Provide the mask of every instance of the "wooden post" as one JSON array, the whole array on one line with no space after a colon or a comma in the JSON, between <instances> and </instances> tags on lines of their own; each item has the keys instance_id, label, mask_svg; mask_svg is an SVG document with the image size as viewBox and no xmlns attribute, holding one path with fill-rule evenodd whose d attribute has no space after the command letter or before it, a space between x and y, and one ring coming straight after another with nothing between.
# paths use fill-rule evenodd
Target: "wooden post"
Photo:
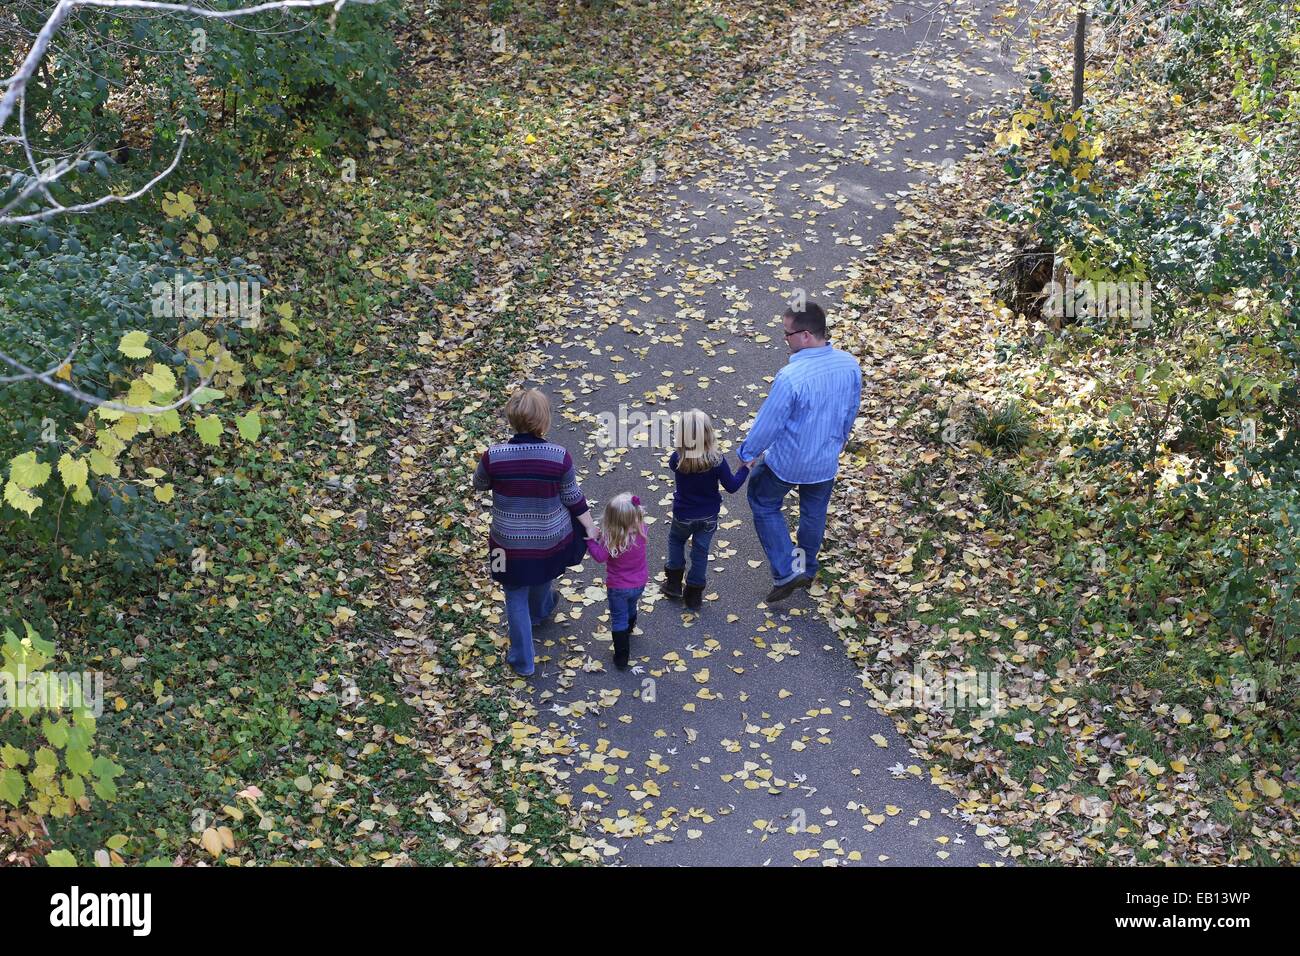
<instances>
[{"instance_id":1,"label":"wooden post","mask_svg":"<svg viewBox=\"0 0 1300 956\"><path fill-rule=\"evenodd\" d=\"M1074 54L1074 67L1072 109L1077 110L1082 107L1084 96L1084 68L1086 56L1085 46L1087 27L1087 13L1081 7L1077 14Z\"/></svg>"}]
</instances>

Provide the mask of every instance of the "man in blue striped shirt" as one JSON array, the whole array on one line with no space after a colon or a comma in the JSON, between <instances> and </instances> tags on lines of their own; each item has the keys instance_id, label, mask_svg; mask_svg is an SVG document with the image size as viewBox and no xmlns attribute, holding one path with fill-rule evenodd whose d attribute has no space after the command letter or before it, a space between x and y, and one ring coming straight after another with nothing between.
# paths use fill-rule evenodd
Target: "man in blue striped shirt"
<instances>
[{"instance_id":1,"label":"man in blue striped shirt","mask_svg":"<svg viewBox=\"0 0 1300 956\"><path fill-rule=\"evenodd\" d=\"M809 301L802 309L787 309L782 320L790 359L778 374L737 456L747 465L767 453L749 477L748 498L757 533L771 567L774 585L766 600L768 604L786 599L797 588L811 585L818 567L816 558L824 537L827 510L842 449L847 442L861 399L861 369L855 357L829 345L824 309ZM799 521L794 551L782 506L786 495L797 487L799 495Z\"/></svg>"}]
</instances>

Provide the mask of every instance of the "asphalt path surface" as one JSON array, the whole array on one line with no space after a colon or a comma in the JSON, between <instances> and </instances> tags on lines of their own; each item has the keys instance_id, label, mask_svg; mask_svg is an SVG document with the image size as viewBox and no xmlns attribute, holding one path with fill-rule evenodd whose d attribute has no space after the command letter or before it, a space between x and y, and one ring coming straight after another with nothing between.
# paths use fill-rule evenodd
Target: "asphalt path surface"
<instances>
[{"instance_id":1,"label":"asphalt path surface","mask_svg":"<svg viewBox=\"0 0 1300 956\"><path fill-rule=\"evenodd\" d=\"M570 448L594 512L620 490L639 494L650 517L651 575L632 645L633 670L614 669L601 566L591 560L562 579L558 621L535 634L539 658L532 684L541 722L567 730L571 751L562 755L563 783L592 818L592 835L620 850L611 860L631 865L1000 865L997 847L960 819L950 795L933 786L891 719L873 710L838 637L818 609L819 587L770 608L762 602L772 583L743 492L725 498L703 608L697 616L659 594L673 484L666 462L672 412L697 406L711 414L731 461L776 372L786 360L779 315L797 288L828 308L833 342L836 306L849 266L897 222L896 202L983 142L982 112L1019 84L985 25L995 5L972 1L965 25L958 16L916 18L921 6L900 3L872 24L808 41L807 65L794 86L764 98L759 125L719 132L716 164L687 182L664 185L651 228L640 227L624 253L603 255L602 237L593 237L590 269L572 289L568 324L547 349L542 383L556 407L554 438ZM600 445L602 424L613 420L626 429L615 448ZM786 503L792 523L798 510L793 495Z\"/></svg>"}]
</instances>

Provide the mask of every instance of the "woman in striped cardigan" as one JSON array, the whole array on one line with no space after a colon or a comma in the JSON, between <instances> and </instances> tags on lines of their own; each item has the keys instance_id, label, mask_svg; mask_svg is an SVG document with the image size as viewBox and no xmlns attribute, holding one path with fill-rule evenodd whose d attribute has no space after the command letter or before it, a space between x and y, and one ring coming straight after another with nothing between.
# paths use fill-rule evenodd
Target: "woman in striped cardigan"
<instances>
[{"instance_id":1,"label":"woman in striped cardigan","mask_svg":"<svg viewBox=\"0 0 1300 956\"><path fill-rule=\"evenodd\" d=\"M579 524L589 537L596 534L587 503L577 483L573 461L564 447L544 439L552 421L549 399L537 388L517 392L507 403L505 413L515 434L508 442L491 446L482 456L472 481L475 490L492 490L492 519L489 537L489 557L492 577L504 587L510 645L507 661L520 677L534 674L533 628L544 624L558 603L552 583L567 567L581 563L586 542L574 532Z\"/></svg>"}]
</instances>

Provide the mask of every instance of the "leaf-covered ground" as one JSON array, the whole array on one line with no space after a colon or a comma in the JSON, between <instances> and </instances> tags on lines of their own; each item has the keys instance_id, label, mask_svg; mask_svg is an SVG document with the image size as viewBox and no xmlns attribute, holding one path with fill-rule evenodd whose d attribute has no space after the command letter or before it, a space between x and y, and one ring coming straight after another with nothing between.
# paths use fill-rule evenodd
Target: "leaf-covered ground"
<instances>
[{"instance_id":1,"label":"leaf-covered ground","mask_svg":"<svg viewBox=\"0 0 1300 956\"><path fill-rule=\"evenodd\" d=\"M11 610L54 635L69 662L105 671L110 694L98 736L126 771L119 799L33 833L13 816L0 817L0 851L17 863L58 846L84 861L109 846L114 862L407 864L599 862L617 849L559 778L573 744L562 724L539 725L534 690L508 677L501 605L482 570L480 509L466 488L477 450L499 437L501 396L537 363L538 333L598 229L642 216L656 192L641 185L648 157L664 184L704 171L715 130L742 129L781 104L743 95L759 80L776 93L797 25L810 48L882 12L879 4L650 3L621 5L483 4L437 20L412 3L404 26L405 94L398 114L371 129L365 155L307 157L274 186L288 212L254 225L250 242L285 307L244 357L265 436L254 449L177 462L177 494L208 564L170 557L151 578L120 580L108 570L73 561L49 577L42 556L7 550L0 567ZM844 341L864 363L867 402L845 462L828 537L830 582L815 598L881 707L916 751L905 761L949 791L980 837L1011 834L1000 847L1021 861L1080 863L1296 861L1294 751L1262 714L1221 690L1232 645L1200 646L1197 594L1171 592L1168 618L1135 625L1125 599L1136 584L1114 558L1109 576L1065 555L1105 531L1087 472L1059 467L1069 430L1106 409L1078 402L1098 359L1084 348L1052 351L1053 376L1042 375L1044 336L998 307L999 268L1018 238L988 216L988 203L1009 186L991 148L910 193L875 199L902 217L877 247L853 244L859 263L836 276ZM997 671L1012 709L994 718L890 707L895 676L921 665ZM1217 122L1213 101L1180 111L1154 112L1124 128L1134 158L1170 148L1178 133ZM1017 454L972 439L967 411L1013 398L1031 414L1032 437ZM356 160L356 181L321 171ZM961 441L944 440L944 421L963 422ZM810 194L809 208L843 200Z\"/></svg>"}]
</instances>

